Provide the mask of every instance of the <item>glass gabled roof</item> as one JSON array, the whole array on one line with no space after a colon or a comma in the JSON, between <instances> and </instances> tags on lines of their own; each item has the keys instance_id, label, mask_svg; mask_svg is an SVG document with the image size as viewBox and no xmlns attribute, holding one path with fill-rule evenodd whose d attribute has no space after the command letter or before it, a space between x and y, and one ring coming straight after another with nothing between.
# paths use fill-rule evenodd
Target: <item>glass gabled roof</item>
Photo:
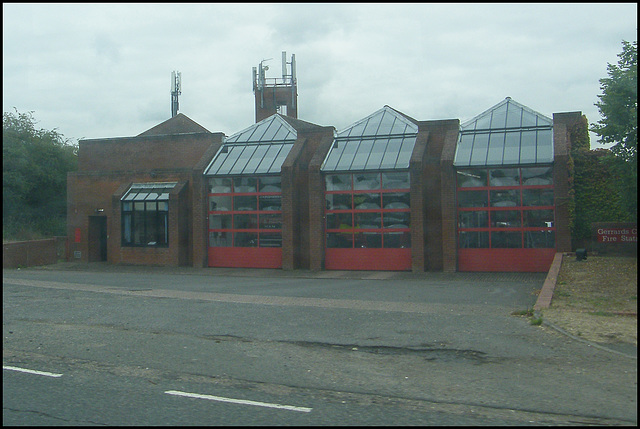
<instances>
[{"instance_id":1,"label":"glass gabled roof","mask_svg":"<svg viewBox=\"0 0 640 429\"><path fill-rule=\"evenodd\" d=\"M242 175L279 174L283 163L297 138L297 131L278 114L274 114L246 129L225 139L225 142L206 169L204 174L208 176L219 175Z\"/></svg>"},{"instance_id":2,"label":"glass gabled roof","mask_svg":"<svg viewBox=\"0 0 640 429\"><path fill-rule=\"evenodd\" d=\"M403 169L407 169L415 143L418 130L417 124L412 120L396 111L388 106L384 106L382 109L359 121L344 130L337 133L332 147L329 151L320 170L330 172L341 171Z\"/></svg>"},{"instance_id":3,"label":"glass gabled roof","mask_svg":"<svg viewBox=\"0 0 640 429\"><path fill-rule=\"evenodd\" d=\"M453 165L457 167L474 166L490 166L553 163L553 120L522 105L508 97L490 109L461 125L460 134Z\"/></svg>"},{"instance_id":4,"label":"glass gabled roof","mask_svg":"<svg viewBox=\"0 0 640 429\"><path fill-rule=\"evenodd\" d=\"M169 201L169 192L176 186L178 182L149 182L147 183L133 183L121 199L121 201Z\"/></svg>"}]
</instances>

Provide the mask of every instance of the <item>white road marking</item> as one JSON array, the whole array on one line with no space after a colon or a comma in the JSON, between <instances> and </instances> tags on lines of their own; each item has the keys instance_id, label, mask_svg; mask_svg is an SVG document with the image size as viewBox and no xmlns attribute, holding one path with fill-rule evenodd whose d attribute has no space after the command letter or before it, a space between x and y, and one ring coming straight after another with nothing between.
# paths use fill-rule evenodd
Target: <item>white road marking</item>
<instances>
[{"instance_id":1,"label":"white road marking","mask_svg":"<svg viewBox=\"0 0 640 429\"><path fill-rule=\"evenodd\" d=\"M49 372L33 370L21 368L10 366L3 366L3 370L9 370L39 375L51 377L62 377L63 374L51 373Z\"/></svg>"},{"instance_id":2,"label":"white road marking","mask_svg":"<svg viewBox=\"0 0 640 429\"><path fill-rule=\"evenodd\" d=\"M265 407L269 408L286 409L284 410L303 412L310 412L313 408L301 407L286 405L269 403L247 400L228 398L216 396L170 390L163 393L180 396L224 402L232 403Z\"/></svg>"}]
</instances>

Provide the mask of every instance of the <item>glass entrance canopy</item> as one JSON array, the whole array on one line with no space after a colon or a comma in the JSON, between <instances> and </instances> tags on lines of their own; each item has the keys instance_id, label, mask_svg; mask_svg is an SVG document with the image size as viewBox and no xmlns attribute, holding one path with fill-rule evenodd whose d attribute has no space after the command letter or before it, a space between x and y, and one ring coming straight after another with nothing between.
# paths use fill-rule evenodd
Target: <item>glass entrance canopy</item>
<instances>
[{"instance_id":1,"label":"glass entrance canopy","mask_svg":"<svg viewBox=\"0 0 640 429\"><path fill-rule=\"evenodd\" d=\"M418 127L414 120L396 111L388 106L384 106L383 108L369 116L357 122L348 128L336 134L332 147L329 151L321 167L321 171L325 172L404 169L408 169L410 159L415 143L418 131Z\"/></svg>"},{"instance_id":2,"label":"glass entrance canopy","mask_svg":"<svg viewBox=\"0 0 640 429\"><path fill-rule=\"evenodd\" d=\"M121 201L169 201L169 192L176 186L178 182L151 182L149 183L133 183L127 192L122 196Z\"/></svg>"},{"instance_id":3,"label":"glass entrance canopy","mask_svg":"<svg viewBox=\"0 0 640 429\"><path fill-rule=\"evenodd\" d=\"M283 163L297 139L297 131L278 114L275 114L234 135L225 139L225 142L204 172L204 176L279 174Z\"/></svg>"},{"instance_id":4,"label":"glass entrance canopy","mask_svg":"<svg viewBox=\"0 0 640 429\"><path fill-rule=\"evenodd\" d=\"M454 167L515 165L530 164L547 164L553 162L553 120L518 103L507 97L505 100L467 122L461 125L459 139L454 160Z\"/></svg>"}]
</instances>

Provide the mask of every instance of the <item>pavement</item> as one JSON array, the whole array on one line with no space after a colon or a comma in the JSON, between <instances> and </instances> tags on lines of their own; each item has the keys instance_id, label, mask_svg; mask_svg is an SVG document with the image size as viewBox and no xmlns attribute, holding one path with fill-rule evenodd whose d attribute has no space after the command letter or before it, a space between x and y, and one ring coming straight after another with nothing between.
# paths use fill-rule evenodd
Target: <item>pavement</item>
<instances>
[{"instance_id":1,"label":"pavement","mask_svg":"<svg viewBox=\"0 0 640 429\"><path fill-rule=\"evenodd\" d=\"M38 338L38 353L117 364L126 357L128 364L192 374L210 374L210 355L216 354L216 371L233 377L277 384L287 379L296 385L334 391L348 380L350 389L395 397L420 398L435 403L477 404L481 397L483 409L531 409L546 416L583 416L593 416L627 424L635 421L637 391L632 379L637 367L629 352L575 342L547 329L532 327L525 318L511 317L512 311L530 309L547 297L541 290L554 286L553 273L428 273L365 271L332 271L132 266L95 263L62 262L55 265L3 271L6 298L4 316L12 350L32 350L32 338ZM167 359L166 350L174 350L176 359ZM221 347L229 353L217 353ZM176 370L172 362L182 365Z\"/></svg>"},{"instance_id":2,"label":"pavement","mask_svg":"<svg viewBox=\"0 0 640 429\"><path fill-rule=\"evenodd\" d=\"M463 284L490 282L502 283L507 282L514 283L544 282L532 307L535 317L541 317L540 311L550 307L564 253L557 253L553 261L548 273L535 273L501 272L497 273L433 272L338 270L314 271L302 269L290 270L246 268L208 268L152 266L128 265L122 264L116 265L103 262L82 263L78 262L60 262L56 264L30 268L45 270L49 269L75 271L84 271L130 273L146 273L180 275L215 276L226 276L256 278L288 278L356 280L386 280L390 281L413 280L420 280L439 283L455 283L459 286ZM574 336L548 320L542 319L544 325L574 340L585 343L592 347L631 358L637 359L637 346L630 344L616 344L596 343ZM492 293L491 300L495 300L496 296Z\"/></svg>"}]
</instances>

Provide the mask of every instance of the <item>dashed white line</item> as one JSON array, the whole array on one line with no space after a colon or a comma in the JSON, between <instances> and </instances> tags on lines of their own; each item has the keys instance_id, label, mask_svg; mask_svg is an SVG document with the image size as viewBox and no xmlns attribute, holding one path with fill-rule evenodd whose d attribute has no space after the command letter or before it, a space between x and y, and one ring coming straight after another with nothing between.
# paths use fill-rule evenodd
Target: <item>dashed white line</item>
<instances>
[{"instance_id":1,"label":"dashed white line","mask_svg":"<svg viewBox=\"0 0 640 429\"><path fill-rule=\"evenodd\" d=\"M247 400L238 399L192 393L170 390L163 393L177 396L181 396L194 398L211 400L215 401L247 405L257 406L271 408L282 409L291 411L304 412L309 413L313 408L302 407L287 405L269 403Z\"/></svg>"},{"instance_id":2,"label":"dashed white line","mask_svg":"<svg viewBox=\"0 0 640 429\"><path fill-rule=\"evenodd\" d=\"M60 374L42 371L33 370L16 367L10 366L3 366L3 370L8 370L27 373L32 374L57 378L58 377L62 377L63 374Z\"/></svg>"}]
</instances>

